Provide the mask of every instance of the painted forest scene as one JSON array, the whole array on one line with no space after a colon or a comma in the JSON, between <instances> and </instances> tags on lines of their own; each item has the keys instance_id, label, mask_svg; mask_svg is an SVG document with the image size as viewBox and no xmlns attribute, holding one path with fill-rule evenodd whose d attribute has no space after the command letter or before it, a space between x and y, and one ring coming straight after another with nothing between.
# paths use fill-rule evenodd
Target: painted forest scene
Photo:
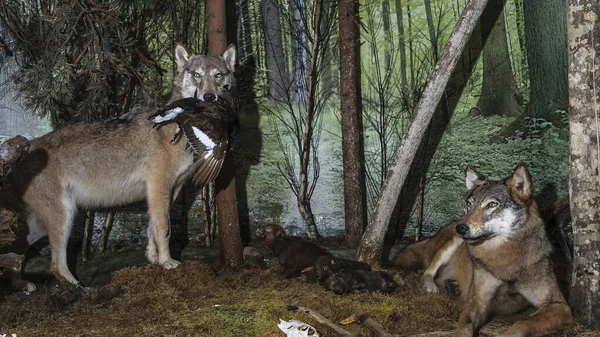
<instances>
[{"instance_id":1,"label":"painted forest scene","mask_svg":"<svg viewBox=\"0 0 600 337\"><path fill-rule=\"evenodd\" d=\"M0 336L259 336L458 336L600 336L600 95L595 91L600 82L600 3L587 0L0 0Z\"/></svg>"}]
</instances>

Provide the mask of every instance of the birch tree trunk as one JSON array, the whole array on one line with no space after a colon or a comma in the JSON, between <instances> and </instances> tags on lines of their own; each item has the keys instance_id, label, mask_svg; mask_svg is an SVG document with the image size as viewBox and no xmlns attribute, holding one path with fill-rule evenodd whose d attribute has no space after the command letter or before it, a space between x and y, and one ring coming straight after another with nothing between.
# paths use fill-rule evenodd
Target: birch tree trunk
<instances>
[{"instance_id":1,"label":"birch tree trunk","mask_svg":"<svg viewBox=\"0 0 600 337\"><path fill-rule=\"evenodd\" d=\"M359 23L359 4L357 0L343 0L339 2L340 60L340 106L341 110L344 190L345 222L345 240L348 245L354 247L358 245L362 236L367 220L365 179L362 126L362 113L358 98L360 90Z\"/></svg>"},{"instance_id":2,"label":"birch tree trunk","mask_svg":"<svg viewBox=\"0 0 600 337\"><path fill-rule=\"evenodd\" d=\"M320 32L321 25L320 24L322 9L322 0L317 0L315 4L315 19L311 55L311 59L308 77L308 88L306 99L306 115L303 139L303 146L300 159L300 169L298 195L298 209L307 227L311 240L315 240L320 237L316 225L311 207L310 200L312 195L311 186L308 178L311 150L314 134L314 125L316 118L316 92L318 78L317 71L320 50L322 42Z\"/></svg>"},{"instance_id":3,"label":"birch tree trunk","mask_svg":"<svg viewBox=\"0 0 600 337\"><path fill-rule=\"evenodd\" d=\"M383 241L396 203L413 160L429 123L443 94L452 73L487 3L487 0L471 0L465 8L460 19L451 34L445 46L438 63L430 77L421 97L415 108L412 121L403 140L396 151L393 165L388 171L378 202L370 223L365 232L357 253L357 258L361 261L373 264L378 263L381 257Z\"/></svg>"},{"instance_id":4,"label":"birch tree trunk","mask_svg":"<svg viewBox=\"0 0 600 337\"><path fill-rule=\"evenodd\" d=\"M600 78L597 73L600 69L600 6L596 0L567 0L569 59L569 89L571 154L570 161L570 195L574 245L574 259L569 301L576 318L585 325L600 327L600 176L599 172L600 148L600 103L599 98Z\"/></svg>"},{"instance_id":5,"label":"birch tree trunk","mask_svg":"<svg viewBox=\"0 0 600 337\"><path fill-rule=\"evenodd\" d=\"M223 167L215 182L217 208L219 228L219 248L220 252L221 266L226 267L238 267L243 265L243 260L241 238L239 229L237 199L235 184L235 170L233 154L229 152L223 165ZM225 0L209 0L206 4L206 13L208 32L208 53L214 55L221 55L225 50L227 46L226 30L226 21Z\"/></svg>"}]
</instances>

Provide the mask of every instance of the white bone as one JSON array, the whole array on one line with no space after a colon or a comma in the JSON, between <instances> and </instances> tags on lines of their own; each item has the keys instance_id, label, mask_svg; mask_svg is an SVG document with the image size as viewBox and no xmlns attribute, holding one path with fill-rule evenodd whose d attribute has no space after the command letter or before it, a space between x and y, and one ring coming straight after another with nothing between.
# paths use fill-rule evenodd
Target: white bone
<instances>
[{"instance_id":1,"label":"white bone","mask_svg":"<svg viewBox=\"0 0 600 337\"><path fill-rule=\"evenodd\" d=\"M280 319L278 326L288 337L320 337L319 333L317 332L315 328L303 322L296 320L285 321Z\"/></svg>"}]
</instances>

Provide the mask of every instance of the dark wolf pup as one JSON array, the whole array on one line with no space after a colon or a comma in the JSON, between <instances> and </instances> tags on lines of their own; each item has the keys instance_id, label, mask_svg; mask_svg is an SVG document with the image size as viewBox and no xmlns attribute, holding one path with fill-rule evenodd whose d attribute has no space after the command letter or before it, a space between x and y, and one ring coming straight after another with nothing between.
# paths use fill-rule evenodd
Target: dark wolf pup
<instances>
[{"instance_id":1,"label":"dark wolf pup","mask_svg":"<svg viewBox=\"0 0 600 337\"><path fill-rule=\"evenodd\" d=\"M282 275L283 278L290 278L299 276L304 272L308 282L316 282L314 268L317 259L321 256L331 256L329 252L315 243L295 238L287 238L282 227L277 225L269 225L262 227L256 229L256 236L263 245L271 249L273 253L278 259L280 264L283 268Z\"/></svg>"},{"instance_id":2,"label":"dark wolf pup","mask_svg":"<svg viewBox=\"0 0 600 337\"><path fill-rule=\"evenodd\" d=\"M514 168L512 175L501 181L489 181L471 166L467 167L465 175L468 192L464 201L464 216L457 222L446 226L430 239L410 246L395 259L396 265L428 268L426 273L439 284L444 280L455 280L463 302L463 308L454 337L477 336L481 327L498 314L509 314L521 310L528 304L539 308L531 318L517 322L502 336L544 336L564 328L573 322L572 313L557 284L550 257L552 249L533 197L533 185L528 169L523 163ZM452 228L458 235L452 234Z\"/></svg>"},{"instance_id":3,"label":"dark wolf pup","mask_svg":"<svg viewBox=\"0 0 600 337\"><path fill-rule=\"evenodd\" d=\"M148 119L156 110L145 107L137 110L121 118L96 123L71 125L33 140L29 155L16 165L8 176L6 186L0 193L0 205L11 206L18 202L20 210L26 217L29 231L23 246L13 251L21 254L28 246L48 234L52 255L51 270L58 279L74 284L78 283L67 267L66 247L77 207L90 208L103 208L117 206L147 199L150 220L146 256L149 262L161 265L165 269L176 268L180 263L170 257L169 246L170 229L169 216L170 203L177 197L183 183L196 169L193 152L185 141L169 142L177 132L177 123L170 123L153 130L154 123ZM233 75L236 58L236 48L232 45L220 56L194 55L188 53L184 47L178 45L175 50L177 69L169 102L184 98L193 97L209 102L217 101L223 90L232 89L235 84ZM12 283L19 288L31 291L36 289L32 283Z\"/></svg>"}]
</instances>

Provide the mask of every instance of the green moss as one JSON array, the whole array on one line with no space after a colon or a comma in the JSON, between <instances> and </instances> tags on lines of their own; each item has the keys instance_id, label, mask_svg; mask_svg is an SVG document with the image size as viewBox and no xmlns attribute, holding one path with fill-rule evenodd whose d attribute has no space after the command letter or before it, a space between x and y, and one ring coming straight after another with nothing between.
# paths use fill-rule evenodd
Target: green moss
<instances>
[{"instance_id":1,"label":"green moss","mask_svg":"<svg viewBox=\"0 0 600 337\"><path fill-rule=\"evenodd\" d=\"M453 329L459 313L459 304L444 296L424 294L421 288L418 274L399 275L403 280L403 286L392 294L370 293L360 293L338 296L318 285L306 283L303 278L284 280L276 272L264 270L215 271L201 261L186 261L177 269L166 271L154 265L122 269L114 273L112 282L78 299L58 312L50 314L45 303L46 296L43 290L26 297L21 294L10 295L0 305L0 332L16 333L21 336L155 336L208 336L215 337L258 336L262 337L283 336L278 327L279 319L290 320L300 320L313 326L324 335L335 336L334 332L304 313L287 311L286 306L295 305L313 309L334 322L339 322L351 315L354 310L361 309L366 311L391 333L404 335L437 331L449 331ZM369 331L357 322L344 327L348 330L368 335ZM585 329L576 326L576 331L583 333Z\"/></svg>"}]
</instances>

